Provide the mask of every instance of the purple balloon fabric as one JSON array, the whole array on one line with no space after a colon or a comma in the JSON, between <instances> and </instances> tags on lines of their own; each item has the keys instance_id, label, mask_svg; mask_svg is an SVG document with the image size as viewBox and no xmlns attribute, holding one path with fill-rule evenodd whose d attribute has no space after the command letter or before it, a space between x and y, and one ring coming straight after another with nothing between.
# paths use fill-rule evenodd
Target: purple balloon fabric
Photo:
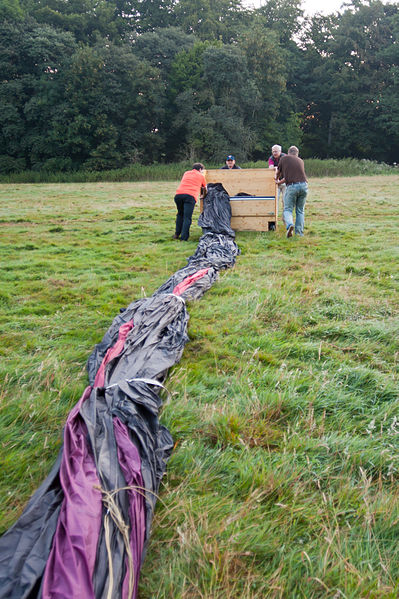
<instances>
[{"instance_id":1,"label":"purple balloon fabric","mask_svg":"<svg viewBox=\"0 0 399 599\"><path fill-rule=\"evenodd\" d=\"M173 440L168 430L158 422L162 402L159 394L169 368L179 361L188 338L186 300L199 299L216 280L220 269L233 266L239 250L229 229L228 212L224 190L218 188L209 195L203 220L205 226L195 254L188 259L188 265L174 274L150 297L133 302L116 317L100 343L95 347L87 362L90 385L71 411L65 424L63 448L50 474L28 503L21 517L0 539L0 599L133 599L137 598L140 570L145 554L160 483L173 447ZM222 194L223 206L214 206Z\"/></svg>"},{"instance_id":2,"label":"purple balloon fabric","mask_svg":"<svg viewBox=\"0 0 399 599\"><path fill-rule=\"evenodd\" d=\"M141 474L141 463L139 454L137 449L130 438L128 428L118 418L114 418L114 425L115 435L118 446L118 456L121 467L126 480L126 484L130 487L129 494L130 499L129 506L129 517L131 529L130 544L132 564L127 569L126 575L123 582L122 597L125 599L132 596L130 590L133 583L133 596L137 597L139 575L140 571L142 554L145 538L144 484ZM131 579L129 575L131 572Z\"/></svg>"},{"instance_id":3,"label":"purple balloon fabric","mask_svg":"<svg viewBox=\"0 0 399 599\"><path fill-rule=\"evenodd\" d=\"M64 448L60 471L60 477L64 498L51 551L47 563L44 575L42 595L43 599L67 599L94 598L94 591L92 581L95 563L96 547L101 523L102 501L99 481L94 460L87 443L87 429L79 414L82 403L87 399L91 391L90 387L85 390L81 399L69 415L64 431Z\"/></svg>"}]
</instances>

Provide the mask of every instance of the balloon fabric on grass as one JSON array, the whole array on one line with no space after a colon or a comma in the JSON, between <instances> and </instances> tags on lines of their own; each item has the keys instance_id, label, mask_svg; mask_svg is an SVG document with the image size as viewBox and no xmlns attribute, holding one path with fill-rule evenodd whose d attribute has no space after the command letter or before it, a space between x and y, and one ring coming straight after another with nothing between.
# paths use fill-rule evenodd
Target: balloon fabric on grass
<instances>
[{"instance_id":1,"label":"balloon fabric on grass","mask_svg":"<svg viewBox=\"0 0 399 599\"><path fill-rule=\"evenodd\" d=\"M188 340L186 300L198 299L210 288L217 278L219 270L234 266L239 250L234 240L235 233L230 227L229 197L221 185L216 184L210 188L204 202L204 210L199 219L203 232L194 255L189 258L187 266L174 273L151 297L134 301L117 315L101 341L94 349L87 361L89 384L76 406L71 410L64 428L63 446L51 472L29 501L21 517L0 539L0 599L83 599L131 599L137 596L140 570L149 536L160 483L173 447L173 440L168 430L158 422L162 402L159 396L169 369L179 361Z\"/></svg>"}]
</instances>

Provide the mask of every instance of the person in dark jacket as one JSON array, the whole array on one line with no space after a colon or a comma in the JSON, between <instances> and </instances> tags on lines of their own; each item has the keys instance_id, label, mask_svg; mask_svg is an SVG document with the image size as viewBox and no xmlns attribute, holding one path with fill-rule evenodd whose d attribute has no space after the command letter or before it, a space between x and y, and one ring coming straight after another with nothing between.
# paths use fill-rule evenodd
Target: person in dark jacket
<instances>
[{"instance_id":1,"label":"person in dark jacket","mask_svg":"<svg viewBox=\"0 0 399 599\"><path fill-rule=\"evenodd\" d=\"M277 184L286 183L286 189L284 199L284 207L283 218L286 225L286 234L288 238L292 236L294 232L293 211L295 207L295 234L302 236L304 229L304 216L305 206L308 190L307 178L305 173L303 160L298 155L300 150L295 146L291 146L286 156L281 157L277 168L276 179Z\"/></svg>"},{"instance_id":2,"label":"person in dark jacket","mask_svg":"<svg viewBox=\"0 0 399 599\"><path fill-rule=\"evenodd\" d=\"M177 209L176 224L174 238L183 241L188 241L193 211L201 190L206 191L207 186L205 176L205 168L203 164L199 163L195 163L190 171L185 171L175 195L174 199Z\"/></svg>"},{"instance_id":3,"label":"person in dark jacket","mask_svg":"<svg viewBox=\"0 0 399 599\"><path fill-rule=\"evenodd\" d=\"M240 167L236 165L235 158L233 155L228 155L225 162L227 163L220 169L240 169Z\"/></svg>"}]
</instances>

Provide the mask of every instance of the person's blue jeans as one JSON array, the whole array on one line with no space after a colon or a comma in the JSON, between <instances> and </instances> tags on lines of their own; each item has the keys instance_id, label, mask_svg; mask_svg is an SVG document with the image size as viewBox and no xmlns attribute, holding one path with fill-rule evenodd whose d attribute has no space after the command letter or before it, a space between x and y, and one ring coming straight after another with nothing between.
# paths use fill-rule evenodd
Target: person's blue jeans
<instances>
[{"instance_id":1,"label":"person's blue jeans","mask_svg":"<svg viewBox=\"0 0 399 599\"><path fill-rule=\"evenodd\" d=\"M293 216L293 211L295 208L295 233L299 235L303 235L304 228L305 206L308 190L308 186L306 182L296 183L287 185L284 196L284 208L283 217L287 229L292 225L294 225Z\"/></svg>"},{"instance_id":2,"label":"person's blue jeans","mask_svg":"<svg viewBox=\"0 0 399 599\"><path fill-rule=\"evenodd\" d=\"M175 232L177 237L179 235L181 240L186 241L189 239L189 233L192 220L192 216L195 205L195 198L188 194L177 194L174 198L177 207L176 226Z\"/></svg>"},{"instance_id":3,"label":"person's blue jeans","mask_svg":"<svg viewBox=\"0 0 399 599\"><path fill-rule=\"evenodd\" d=\"M286 188L286 184L284 183L277 186L277 197L278 211L279 209L280 197L281 199L281 213L283 217L284 207L284 196Z\"/></svg>"}]
</instances>

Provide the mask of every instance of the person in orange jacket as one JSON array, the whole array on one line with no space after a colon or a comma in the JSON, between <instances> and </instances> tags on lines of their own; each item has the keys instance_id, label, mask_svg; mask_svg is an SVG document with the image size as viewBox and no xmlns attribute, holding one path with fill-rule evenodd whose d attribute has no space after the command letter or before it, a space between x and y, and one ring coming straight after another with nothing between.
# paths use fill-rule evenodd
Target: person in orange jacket
<instances>
[{"instance_id":1,"label":"person in orange jacket","mask_svg":"<svg viewBox=\"0 0 399 599\"><path fill-rule=\"evenodd\" d=\"M185 171L175 195L174 200L177 207L177 211L175 233L173 237L182 241L188 241L193 211L199 195L201 191L206 192L207 186L205 176L205 168L203 164L199 163L195 163L190 171Z\"/></svg>"}]
</instances>

